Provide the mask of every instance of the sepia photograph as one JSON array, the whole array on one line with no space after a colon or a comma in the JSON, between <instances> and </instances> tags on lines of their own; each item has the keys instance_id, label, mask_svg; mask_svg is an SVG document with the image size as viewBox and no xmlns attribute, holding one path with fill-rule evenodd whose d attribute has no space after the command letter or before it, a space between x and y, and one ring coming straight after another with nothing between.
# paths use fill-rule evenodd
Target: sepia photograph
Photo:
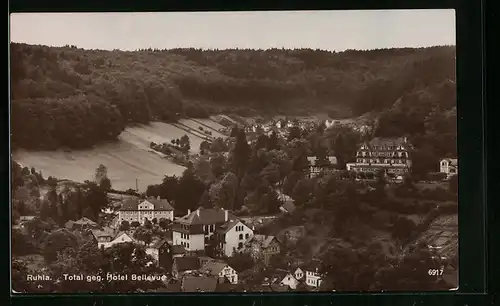
<instances>
[{"instance_id":1,"label":"sepia photograph","mask_svg":"<svg viewBox=\"0 0 500 306\"><path fill-rule=\"evenodd\" d=\"M356 292L445 291L458 290L458 183L455 10L380 10L106 13L11 13L9 25L10 40L11 252L11 289L13 293L101 293Z\"/></svg>"}]
</instances>

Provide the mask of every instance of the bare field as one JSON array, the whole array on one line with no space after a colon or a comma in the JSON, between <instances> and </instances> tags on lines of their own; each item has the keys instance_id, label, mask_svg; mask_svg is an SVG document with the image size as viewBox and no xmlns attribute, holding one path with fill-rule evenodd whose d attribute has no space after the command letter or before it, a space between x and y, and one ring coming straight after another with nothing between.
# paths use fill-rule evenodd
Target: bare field
<instances>
[{"instance_id":1,"label":"bare field","mask_svg":"<svg viewBox=\"0 0 500 306\"><path fill-rule=\"evenodd\" d=\"M92 179L96 168L101 164L105 165L108 169L108 174L114 189L125 190L129 188L135 189L137 179L139 191L145 191L148 185L160 183L165 175L181 175L185 168L170 161L149 150L149 142L163 143L182 136L187 132L165 123L155 122L148 125L140 125L127 128L119 137L118 141L98 146L92 149L75 151L26 151L20 150L13 153L13 158L23 166L34 167L43 173L44 177L53 176L59 179L67 179L81 182ZM200 138L189 135L193 151L197 151L201 142Z\"/></svg>"}]
</instances>

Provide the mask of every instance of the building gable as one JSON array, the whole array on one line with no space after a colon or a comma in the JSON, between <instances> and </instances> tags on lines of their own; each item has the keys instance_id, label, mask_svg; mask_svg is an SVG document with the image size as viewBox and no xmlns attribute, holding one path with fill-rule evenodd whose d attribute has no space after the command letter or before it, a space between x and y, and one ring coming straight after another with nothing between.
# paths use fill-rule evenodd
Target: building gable
<instances>
[{"instance_id":1,"label":"building gable","mask_svg":"<svg viewBox=\"0 0 500 306\"><path fill-rule=\"evenodd\" d=\"M138 209L139 210L154 210L154 204L153 204L147 200L145 200L140 203L139 202Z\"/></svg>"},{"instance_id":2,"label":"building gable","mask_svg":"<svg viewBox=\"0 0 500 306\"><path fill-rule=\"evenodd\" d=\"M126 233L120 233L122 234L117 235L115 239L113 239L112 243L119 243L130 242L135 241Z\"/></svg>"},{"instance_id":3,"label":"building gable","mask_svg":"<svg viewBox=\"0 0 500 306\"><path fill-rule=\"evenodd\" d=\"M299 267L293 272L295 273L293 273L296 279L302 279L305 275L304 271Z\"/></svg>"}]
</instances>

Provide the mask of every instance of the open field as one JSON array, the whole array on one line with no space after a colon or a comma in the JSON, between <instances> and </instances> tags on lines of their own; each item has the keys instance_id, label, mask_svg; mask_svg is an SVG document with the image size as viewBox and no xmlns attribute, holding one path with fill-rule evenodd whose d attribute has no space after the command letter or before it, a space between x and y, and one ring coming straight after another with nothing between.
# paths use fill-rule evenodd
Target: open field
<instances>
[{"instance_id":1,"label":"open field","mask_svg":"<svg viewBox=\"0 0 500 306\"><path fill-rule=\"evenodd\" d=\"M149 148L149 142L159 143L168 142L172 139L179 138L187 133L169 124L158 122L154 122L148 125L139 125L127 128L119 137L118 141L97 146L92 149L76 151L28 151L20 150L13 153L13 158L23 166L34 167L42 172L45 177L52 176L62 179L68 179L81 182L92 179L96 168L101 164L105 165L108 169L108 174L114 189L125 190L129 188L135 189L137 178L139 191L145 191L148 185L160 183L164 175L181 175L185 168L175 164L153 152ZM194 153L198 150L202 139L189 135Z\"/></svg>"}]
</instances>

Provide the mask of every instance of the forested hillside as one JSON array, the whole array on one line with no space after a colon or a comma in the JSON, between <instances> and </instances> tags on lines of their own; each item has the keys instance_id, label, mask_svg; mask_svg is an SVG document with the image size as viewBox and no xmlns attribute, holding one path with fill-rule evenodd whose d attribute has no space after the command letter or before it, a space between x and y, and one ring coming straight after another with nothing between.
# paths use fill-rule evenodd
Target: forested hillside
<instances>
[{"instance_id":1,"label":"forested hillside","mask_svg":"<svg viewBox=\"0 0 500 306\"><path fill-rule=\"evenodd\" d=\"M433 133L440 135L453 135L455 126L455 47L438 47L415 49L388 49L368 51L347 51L339 53L306 49L286 50L282 49L260 50L200 50L192 49L120 51L85 50L70 46L57 48L13 43L11 49L12 142L14 147L31 149L80 148L115 139L127 124L146 123L152 120L174 121L181 117L205 117L211 113L234 113L246 116L327 112L333 117L357 116L369 112L382 113L375 133L382 135L408 134L425 136L430 130L429 124L442 123L432 127Z\"/></svg>"}]
</instances>

